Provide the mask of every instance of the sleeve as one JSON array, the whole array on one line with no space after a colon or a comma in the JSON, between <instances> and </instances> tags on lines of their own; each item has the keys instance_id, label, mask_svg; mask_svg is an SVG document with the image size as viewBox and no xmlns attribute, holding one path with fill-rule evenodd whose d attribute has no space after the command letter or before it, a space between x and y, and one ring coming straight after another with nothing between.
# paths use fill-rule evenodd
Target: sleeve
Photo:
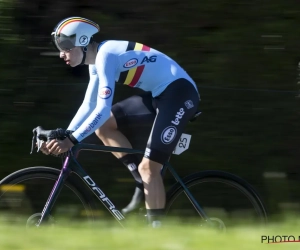
<instances>
[{"instance_id":1,"label":"sleeve","mask_svg":"<svg viewBox=\"0 0 300 250\"><path fill-rule=\"evenodd\" d=\"M96 58L96 67L99 80L97 95L97 102L96 106L89 116L86 119L72 135L79 142L81 141L93 133L97 129L103 125L106 120L110 117L110 114L112 103L115 87L115 77L116 69L118 64L117 57L113 54L108 53L103 51L100 51Z\"/></svg>"},{"instance_id":2,"label":"sleeve","mask_svg":"<svg viewBox=\"0 0 300 250\"><path fill-rule=\"evenodd\" d=\"M76 114L69 125L67 129L68 130L74 131L82 125L82 124L87 118L95 108L97 103L97 97L98 87L99 81L95 65L90 65L89 67L89 71L90 79L85 95L82 105L81 105Z\"/></svg>"}]
</instances>

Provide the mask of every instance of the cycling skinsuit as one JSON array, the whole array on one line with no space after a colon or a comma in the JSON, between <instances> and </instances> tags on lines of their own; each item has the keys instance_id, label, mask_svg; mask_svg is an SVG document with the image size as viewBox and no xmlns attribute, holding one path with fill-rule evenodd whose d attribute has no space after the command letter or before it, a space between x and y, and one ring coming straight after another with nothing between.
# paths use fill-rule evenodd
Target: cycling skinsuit
<instances>
[{"instance_id":1,"label":"cycling skinsuit","mask_svg":"<svg viewBox=\"0 0 300 250\"><path fill-rule=\"evenodd\" d=\"M150 113L155 113L155 117L151 132L149 136L144 156L152 160L163 164L167 160L174 149L187 123L196 112L200 97L195 83L191 78L174 60L162 53L145 45L139 43L124 41L109 40L99 44L98 51L94 65L89 65L90 81L87 88L84 100L82 104L69 126L67 130L73 130L73 136L80 142L98 129L110 116L110 112L112 111L119 125L123 117L129 115L138 115ZM152 99L152 107L145 107L145 99L132 97L114 105L112 110L112 103L116 83L127 85L131 87L143 89L146 93L145 97Z\"/></svg>"}]
</instances>

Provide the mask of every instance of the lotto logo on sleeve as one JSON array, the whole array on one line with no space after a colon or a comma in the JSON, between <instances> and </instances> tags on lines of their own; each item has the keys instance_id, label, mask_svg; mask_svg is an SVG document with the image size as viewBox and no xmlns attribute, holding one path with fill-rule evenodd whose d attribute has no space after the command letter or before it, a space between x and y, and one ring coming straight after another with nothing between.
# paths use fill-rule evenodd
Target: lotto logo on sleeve
<instances>
[{"instance_id":1,"label":"lotto logo on sleeve","mask_svg":"<svg viewBox=\"0 0 300 250\"><path fill-rule=\"evenodd\" d=\"M103 99L107 99L111 97L112 93L112 91L110 87L106 86L106 87L101 88L99 92L99 97Z\"/></svg>"}]
</instances>

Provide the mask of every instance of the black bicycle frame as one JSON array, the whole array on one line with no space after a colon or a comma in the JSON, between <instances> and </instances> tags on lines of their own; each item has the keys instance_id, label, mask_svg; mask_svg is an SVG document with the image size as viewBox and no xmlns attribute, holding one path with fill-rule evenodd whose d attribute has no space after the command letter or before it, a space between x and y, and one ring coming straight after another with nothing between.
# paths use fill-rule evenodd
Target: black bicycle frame
<instances>
[{"instance_id":1,"label":"black bicycle frame","mask_svg":"<svg viewBox=\"0 0 300 250\"><path fill-rule=\"evenodd\" d=\"M113 147L102 145L89 144L83 143L79 143L70 149L62 167L59 177L54 186L45 205L40 219L36 225L40 226L43 221L48 217L53 206L59 194L63 187L65 181L71 172L76 173L84 182L102 203L118 222L124 227L123 221L126 220L124 216L116 207L106 195L98 186L86 172L77 160L80 151L85 150L89 151L116 152L123 152L131 154L144 154L143 150L130 149L128 148ZM187 188L169 162L166 162L163 166L161 170L162 177L168 168L174 178L178 181L183 188L186 195L189 199L195 208L198 213L207 223L211 225L211 221L206 215L203 210Z\"/></svg>"}]
</instances>

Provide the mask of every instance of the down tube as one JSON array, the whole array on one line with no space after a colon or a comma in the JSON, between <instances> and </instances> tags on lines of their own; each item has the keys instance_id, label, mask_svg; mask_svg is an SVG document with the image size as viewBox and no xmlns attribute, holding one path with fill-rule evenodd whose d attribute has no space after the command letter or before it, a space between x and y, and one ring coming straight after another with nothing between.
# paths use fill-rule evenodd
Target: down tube
<instances>
[{"instance_id":1,"label":"down tube","mask_svg":"<svg viewBox=\"0 0 300 250\"><path fill-rule=\"evenodd\" d=\"M74 164L71 165L72 172L73 171L79 175L79 176L85 183L95 195L120 224L124 227L122 223L125 219L124 215L120 212L105 194L85 171L76 159L73 158L72 160Z\"/></svg>"}]
</instances>

